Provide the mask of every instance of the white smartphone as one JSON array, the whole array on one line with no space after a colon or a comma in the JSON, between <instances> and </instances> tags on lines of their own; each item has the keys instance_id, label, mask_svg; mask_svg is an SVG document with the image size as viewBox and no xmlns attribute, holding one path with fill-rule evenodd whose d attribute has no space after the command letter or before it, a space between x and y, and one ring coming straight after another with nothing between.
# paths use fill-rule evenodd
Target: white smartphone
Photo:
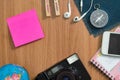
<instances>
[{"instance_id":1,"label":"white smartphone","mask_svg":"<svg viewBox=\"0 0 120 80\"><path fill-rule=\"evenodd\" d=\"M114 56L120 56L120 33L114 32L107 32L109 31L103 33L102 44L101 50L102 54Z\"/></svg>"}]
</instances>

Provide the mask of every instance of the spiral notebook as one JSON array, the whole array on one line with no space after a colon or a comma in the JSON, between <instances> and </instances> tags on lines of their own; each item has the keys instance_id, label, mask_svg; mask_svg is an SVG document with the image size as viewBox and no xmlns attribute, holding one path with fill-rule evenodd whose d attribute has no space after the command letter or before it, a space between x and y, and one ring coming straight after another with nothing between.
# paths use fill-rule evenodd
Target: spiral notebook
<instances>
[{"instance_id":1,"label":"spiral notebook","mask_svg":"<svg viewBox=\"0 0 120 80\"><path fill-rule=\"evenodd\" d=\"M90 62L103 72L105 74L112 80L120 80L120 57L109 56L103 55L101 53L100 48L97 52L90 61ZM120 32L120 28L118 28L114 31L116 32Z\"/></svg>"}]
</instances>

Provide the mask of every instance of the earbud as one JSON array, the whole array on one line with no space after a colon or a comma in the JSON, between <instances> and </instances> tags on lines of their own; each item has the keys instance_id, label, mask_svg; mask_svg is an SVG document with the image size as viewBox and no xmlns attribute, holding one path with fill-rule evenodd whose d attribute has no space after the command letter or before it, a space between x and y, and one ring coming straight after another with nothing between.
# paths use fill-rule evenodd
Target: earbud
<instances>
[{"instance_id":1,"label":"earbud","mask_svg":"<svg viewBox=\"0 0 120 80\"><path fill-rule=\"evenodd\" d=\"M69 17L70 19L71 13L71 9L70 0L69 0L68 5L68 12L65 12L64 14L64 18L68 19Z\"/></svg>"},{"instance_id":2,"label":"earbud","mask_svg":"<svg viewBox=\"0 0 120 80\"><path fill-rule=\"evenodd\" d=\"M76 22L80 21L80 17L76 16L77 17L74 17L73 21Z\"/></svg>"},{"instance_id":3,"label":"earbud","mask_svg":"<svg viewBox=\"0 0 120 80\"><path fill-rule=\"evenodd\" d=\"M69 12L65 12L64 14L64 18L67 18L65 19L70 18L71 14Z\"/></svg>"},{"instance_id":4,"label":"earbud","mask_svg":"<svg viewBox=\"0 0 120 80\"><path fill-rule=\"evenodd\" d=\"M83 20L81 19L85 17L87 13L84 13L81 17L75 16L77 17L74 17L73 21L76 22L77 22L81 20Z\"/></svg>"}]
</instances>

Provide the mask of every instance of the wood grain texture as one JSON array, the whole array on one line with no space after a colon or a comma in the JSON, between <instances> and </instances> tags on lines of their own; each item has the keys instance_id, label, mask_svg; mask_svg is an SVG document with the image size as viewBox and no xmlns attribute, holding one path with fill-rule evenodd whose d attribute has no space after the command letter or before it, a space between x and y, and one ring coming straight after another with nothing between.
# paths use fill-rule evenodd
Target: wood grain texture
<instances>
[{"instance_id":1,"label":"wood grain texture","mask_svg":"<svg viewBox=\"0 0 120 80\"><path fill-rule=\"evenodd\" d=\"M59 0L60 2L60 6L61 16L57 17L55 15L53 0L50 0L52 15L51 17L46 17L45 14L44 0L0 0L0 66L10 63L17 64L23 66L28 70L31 80L33 80L37 74L41 72L58 62L72 54L72 53L77 52L81 59L81 60L85 66L92 78L92 80L108 80L108 78L102 74L101 73L101 72L90 64L89 61L93 56L95 53L99 48L101 44L101 36L95 38L89 34L83 22L81 21L77 23L73 23L72 20L74 17L74 16L78 15L79 17L79 13L73 1L74 0L71 0L72 11L72 15L70 19L64 19L63 17L64 11L65 13L68 9L67 8L67 4L68 0ZM6 18L13 16L20 13L21 13L34 8L37 12L38 16L44 32L45 34L45 38L31 43L17 48L14 48L14 47L10 34L7 23L6 22Z\"/></svg>"}]
</instances>

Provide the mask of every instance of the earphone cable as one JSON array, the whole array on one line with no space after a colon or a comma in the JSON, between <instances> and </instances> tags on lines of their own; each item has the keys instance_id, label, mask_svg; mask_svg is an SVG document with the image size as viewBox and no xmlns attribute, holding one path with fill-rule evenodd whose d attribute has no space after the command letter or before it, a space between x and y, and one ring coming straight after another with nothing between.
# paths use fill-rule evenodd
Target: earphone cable
<instances>
[{"instance_id":1,"label":"earphone cable","mask_svg":"<svg viewBox=\"0 0 120 80\"><path fill-rule=\"evenodd\" d=\"M84 14L88 14L88 13L92 8L93 4L93 0L91 0L91 4L89 8Z\"/></svg>"}]
</instances>

